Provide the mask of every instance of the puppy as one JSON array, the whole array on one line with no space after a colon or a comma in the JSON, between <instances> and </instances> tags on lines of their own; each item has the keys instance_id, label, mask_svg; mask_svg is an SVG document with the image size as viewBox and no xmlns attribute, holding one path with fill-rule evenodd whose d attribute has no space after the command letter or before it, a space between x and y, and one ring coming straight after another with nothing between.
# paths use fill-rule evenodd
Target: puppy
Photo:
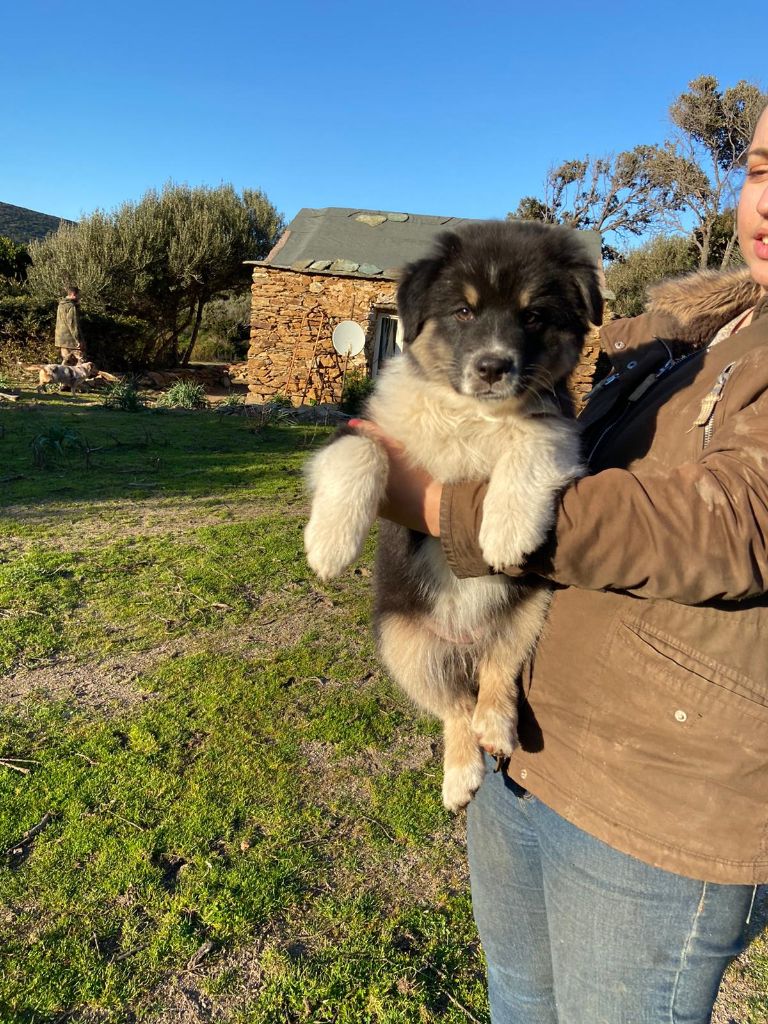
<instances>
[{"instance_id":1,"label":"puppy","mask_svg":"<svg viewBox=\"0 0 768 1024\"><path fill-rule=\"evenodd\" d=\"M51 383L70 388L71 394L75 394L78 388L95 373L95 365L91 362L81 362L74 366L57 364L46 364L39 369L39 380L37 391L41 391L45 385Z\"/></svg>"},{"instance_id":2,"label":"puppy","mask_svg":"<svg viewBox=\"0 0 768 1024\"><path fill-rule=\"evenodd\" d=\"M405 268L396 296L404 333L404 356L391 360L379 377L365 414L405 447L407 457L443 484L488 480L479 541L490 575L458 580L449 567L439 541L385 521L380 526L375 577L374 625L380 657L389 672L419 706L441 718L445 727L443 801L453 811L467 805L483 779L482 748L505 760L516 743L518 677L541 632L549 600L548 588L523 586L492 570L520 563L543 542L552 525L557 493L582 472L576 422L562 411L557 391L576 362L590 324L602 322L602 300L597 270L574 230L529 222L485 222L466 226L438 238L433 253ZM304 536L309 565L324 581L338 575L359 556L387 486L388 461L380 445L366 436L347 433L313 457L307 469L313 501Z\"/></svg>"}]
</instances>

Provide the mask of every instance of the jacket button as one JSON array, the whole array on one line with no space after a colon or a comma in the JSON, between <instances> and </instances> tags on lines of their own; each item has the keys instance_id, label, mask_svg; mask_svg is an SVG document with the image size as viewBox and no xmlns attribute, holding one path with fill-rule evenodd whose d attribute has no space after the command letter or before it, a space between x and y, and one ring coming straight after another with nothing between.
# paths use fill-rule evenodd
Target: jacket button
<instances>
[{"instance_id":1,"label":"jacket button","mask_svg":"<svg viewBox=\"0 0 768 1024\"><path fill-rule=\"evenodd\" d=\"M622 350L626 347L624 342L619 340L614 343L614 349L618 350Z\"/></svg>"},{"instance_id":2,"label":"jacket button","mask_svg":"<svg viewBox=\"0 0 768 1024\"><path fill-rule=\"evenodd\" d=\"M520 778L525 779L527 778L528 773L527 769L523 768L520 772Z\"/></svg>"},{"instance_id":3,"label":"jacket button","mask_svg":"<svg viewBox=\"0 0 768 1024\"><path fill-rule=\"evenodd\" d=\"M675 713L675 719L679 722L685 722L687 719L687 714L684 710L678 709Z\"/></svg>"},{"instance_id":4,"label":"jacket button","mask_svg":"<svg viewBox=\"0 0 768 1024\"><path fill-rule=\"evenodd\" d=\"M633 361L628 362L626 368L629 370L635 369L638 364L636 360L631 360Z\"/></svg>"}]
</instances>

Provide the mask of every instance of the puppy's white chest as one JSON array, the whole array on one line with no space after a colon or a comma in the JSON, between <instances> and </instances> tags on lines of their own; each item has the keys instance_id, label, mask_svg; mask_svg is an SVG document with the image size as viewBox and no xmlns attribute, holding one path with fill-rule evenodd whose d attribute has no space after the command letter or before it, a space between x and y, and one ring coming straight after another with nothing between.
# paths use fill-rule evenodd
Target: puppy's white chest
<instances>
[{"instance_id":1,"label":"puppy's white chest","mask_svg":"<svg viewBox=\"0 0 768 1024\"><path fill-rule=\"evenodd\" d=\"M509 591L506 579L499 575L460 579L455 576L448 565L439 540L431 537L422 544L415 558L417 573L423 581L422 585L432 602L432 617L439 629L447 636L455 636L463 640L482 635L493 615L509 601Z\"/></svg>"}]
</instances>

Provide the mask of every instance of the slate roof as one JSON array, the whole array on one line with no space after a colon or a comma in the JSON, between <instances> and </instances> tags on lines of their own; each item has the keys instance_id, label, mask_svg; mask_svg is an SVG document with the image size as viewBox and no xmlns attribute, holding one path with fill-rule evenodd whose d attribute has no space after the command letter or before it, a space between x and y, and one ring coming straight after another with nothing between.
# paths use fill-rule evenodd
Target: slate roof
<instances>
[{"instance_id":1,"label":"slate roof","mask_svg":"<svg viewBox=\"0 0 768 1024\"><path fill-rule=\"evenodd\" d=\"M14 243L26 245L33 240L39 240L56 231L62 223L75 223L68 220L0 201L0 235L11 239Z\"/></svg>"},{"instance_id":2,"label":"slate roof","mask_svg":"<svg viewBox=\"0 0 768 1024\"><path fill-rule=\"evenodd\" d=\"M428 252L435 234L471 222L468 218L446 217L344 208L303 208L290 223L278 242L263 261L247 261L252 263L303 272L336 274L369 278L396 279L400 267ZM583 238L599 265L600 259L600 235L596 232L582 232Z\"/></svg>"}]
</instances>

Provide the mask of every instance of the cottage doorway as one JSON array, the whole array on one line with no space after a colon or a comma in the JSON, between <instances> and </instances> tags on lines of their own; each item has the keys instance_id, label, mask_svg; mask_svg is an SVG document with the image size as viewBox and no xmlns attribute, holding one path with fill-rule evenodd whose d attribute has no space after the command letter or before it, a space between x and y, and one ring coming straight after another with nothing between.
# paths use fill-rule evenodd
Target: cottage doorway
<instances>
[{"instance_id":1,"label":"cottage doorway","mask_svg":"<svg viewBox=\"0 0 768 1024\"><path fill-rule=\"evenodd\" d=\"M383 365L390 359L402 354L403 349L402 330L399 319L394 313L378 313L375 330L372 364L372 376L376 376Z\"/></svg>"}]
</instances>

